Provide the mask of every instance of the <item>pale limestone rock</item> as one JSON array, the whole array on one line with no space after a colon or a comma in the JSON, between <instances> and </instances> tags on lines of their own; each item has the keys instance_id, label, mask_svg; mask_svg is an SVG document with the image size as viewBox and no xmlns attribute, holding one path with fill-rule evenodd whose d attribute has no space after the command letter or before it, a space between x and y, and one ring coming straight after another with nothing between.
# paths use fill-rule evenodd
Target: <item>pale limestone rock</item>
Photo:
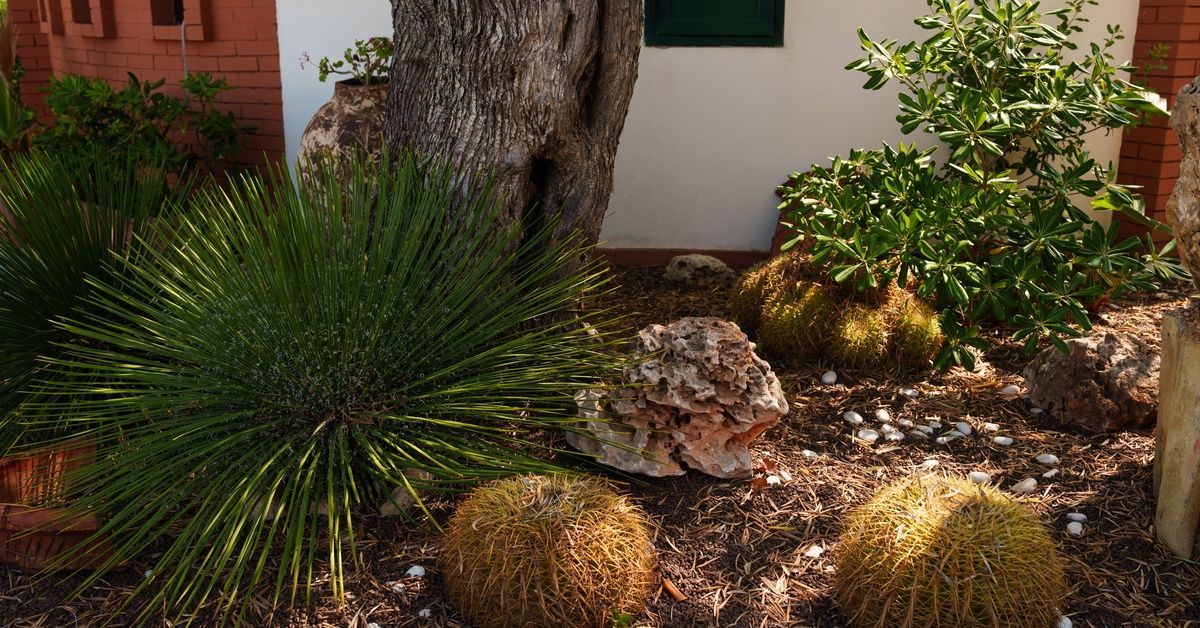
<instances>
[{"instance_id":1,"label":"pale limestone rock","mask_svg":"<svg viewBox=\"0 0 1200 628\"><path fill-rule=\"evenodd\" d=\"M1200 76L1180 91L1171 114L1171 125L1178 134L1182 152L1179 176L1166 207L1166 221L1174 228L1179 254L1184 264L1192 273L1196 285L1200 288Z\"/></svg>"},{"instance_id":2,"label":"pale limestone rock","mask_svg":"<svg viewBox=\"0 0 1200 628\"><path fill-rule=\"evenodd\" d=\"M723 261L711 256L699 254L691 254L674 257L667 266L664 275L667 280L674 282L702 288L729 285L736 278L736 272Z\"/></svg>"},{"instance_id":3,"label":"pale limestone rock","mask_svg":"<svg viewBox=\"0 0 1200 628\"><path fill-rule=\"evenodd\" d=\"M682 475L688 467L721 478L747 477L753 472L750 444L789 411L779 382L768 364L754 353L752 344L736 325L717 318L684 318L667 326L652 325L640 331L633 351L644 360L623 370L622 386L612 391L581 391L576 398L589 434L568 433L567 442L583 452L595 455L600 462L630 472L654 476Z\"/></svg>"}]
</instances>

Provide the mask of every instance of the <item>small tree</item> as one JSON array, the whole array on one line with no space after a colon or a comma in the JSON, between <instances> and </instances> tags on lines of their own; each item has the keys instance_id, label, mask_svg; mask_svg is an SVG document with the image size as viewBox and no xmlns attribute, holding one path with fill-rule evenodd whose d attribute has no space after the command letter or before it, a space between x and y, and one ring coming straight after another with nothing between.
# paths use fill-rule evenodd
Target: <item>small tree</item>
<instances>
[{"instance_id":1,"label":"small tree","mask_svg":"<svg viewBox=\"0 0 1200 628\"><path fill-rule=\"evenodd\" d=\"M978 324L988 319L1008 325L1031 352L1043 338L1064 349L1063 339L1090 327L1087 310L1132 289L1151 288L1157 280L1183 276L1184 270L1168 256L1173 244L1157 250L1151 238L1119 240L1116 223L1106 227L1076 205L1083 198L1096 210L1122 213L1154 229L1169 231L1167 226L1144 217L1142 199L1129 187L1116 183L1112 165L1098 163L1084 148L1084 136L1095 131L1113 131L1135 124L1145 115L1166 113L1155 96L1120 77L1132 66L1115 62L1111 49L1123 37L1118 27L1109 25L1105 39L1081 51L1070 39L1082 31L1084 8L1095 0L1071 0L1065 8L1042 13L1036 0L927 0L932 13L915 21L931 35L922 42L877 41L858 31L865 57L847 66L869 76L864 88L875 90L894 80L901 84L899 124L906 135L920 129L938 138L949 158L940 168L935 161L936 149L918 150L914 145L855 151L829 165L794 175L781 191L795 234L786 247L810 242L814 262L827 265L834 279L867 290L890 282L915 283L920 295L936 301L949 342L936 363L973 365L972 347L986 347Z\"/></svg>"}]
</instances>

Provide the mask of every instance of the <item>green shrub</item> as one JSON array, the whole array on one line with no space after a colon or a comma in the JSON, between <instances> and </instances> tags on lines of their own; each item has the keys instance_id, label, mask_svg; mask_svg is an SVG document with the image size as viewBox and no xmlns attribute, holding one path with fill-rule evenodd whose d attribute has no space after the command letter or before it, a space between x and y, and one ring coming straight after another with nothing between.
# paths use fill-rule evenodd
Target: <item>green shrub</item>
<instances>
[{"instance_id":1,"label":"green shrub","mask_svg":"<svg viewBox=\"0 0 1200 628\"><path fill-rule=\"evenodd\" d=\"M1071 38L1080 32L1086 0L1071 0L1064 9L1043 12L1034 1L928 0L931 14L915 20L930 36L922 42L875 41L859 31L866 56L847 67L868 74L867 89L878 89L893 80L901 85L899 123L904 134L923 129L946 147L947 165L938 167L934 150L905 146L853 151L830 165L795 174L781 190L793 235L787 246L810 242L814 262L828 267L833 278L862 290L915 280L918 294L934 301L949 341L937 364L974 364L970 347L985 347L978 324L990 320L1010 326L1031 352L1043 338L1062 348L1063 339L1090 328L1087 308L1132 290L1153 288L1155 282L1185 275L1176 261L1166 256L1175 244L1158 251L1151 240L1118 239L1116 223L1107 228L1075 204L1087 199L1095 210L1117 212L1164 232L1167 226L1143 217L1142 199L1126 186L1116 184L1111 166L1096 162L1083 147L1084 135L1095 130L1120 130L1146 115L1163 112L1145 91L1119 77L1131 67L1114 63L1112 47L1123 37L1117 27L1109 27L1105 40L1077 53Z\"/></svg>"},{"instance_id":2,"label":"green shrub","mask_svg":"<svg viewBox=\"0 0 1200 628\"><path fill-rule=\"evenodd\" d=\"M90 167L80 167L81 161L36 153L16 155L0 162L0 235L0 345L5 348L0 354L0 456L17 434L11 414L29 397L31 383L50 376L42 360L59 352L59 345L73 336L56 324L59 319L96 308L87 301L100 285L115 289L124 282L124 270L115 262L118 255L140 245L152 230L154 218L179 206L188 186L180 184L169 191L155 169L144 170L138 163L91 151Z\"/></svg>"},{"instance_id":3,"label":"green shrub","mask_svg":"<svg viewBox=\"0 0 1200 628\"><path fill-rule=\"evenodd\" d=\"M35 142L46 150L64 156L91 155L90 147L103 146L114 152L126 152L148 163L162 164L169 173L182 173L193 167L202 166L214 172L223 172L242 149L244 137L253 128L240 125L231 112L222 112L216 108L216 97L230 89L225 79L217 79L206 73L192 73L182 83L184 97L170 96L162 91L165 81L142 81L130 72L128 81L119 91L102 79L68 75L51 79L46 102L55 122L36 137Z\"/></svg>"},{"instance_id":4,"label":"green shrub","mask_svg":"<svg viewBox=\"0 0 1200 628\"><path fill-rule=\"evenodd\" d=\"M532 433L579 426L573 394L619 368L608 345L587 332L611 324L578 305L601 292L607 277L592 264L574 270L580 251L577 238L553 239L554 223L521 235L522 225L502 222L502 205L488 188L464 189L455 173L414 158L316 166L298 183L285 171L270 180L245 179L228 192L214 191L199 198L164 252L125 258L129 278L121 290L97 285L96 313L62 325L79 338L53 366L65 380L39 409L46 416L61 414L99 439L97 464L80 471L76 509L102 512L119 550L109 566L156 547L155 567L135 594L147 593L145 613L187 613L208 601L227 614L243 611L250 596L264 580L274 584L272 604L308 595L319 576L342 601L344 574L358 562L355 509L383 504L398 486L416 495L417 470L431 475L424 489L518 473L556 470Z\"/></svg>"}]
</instances>

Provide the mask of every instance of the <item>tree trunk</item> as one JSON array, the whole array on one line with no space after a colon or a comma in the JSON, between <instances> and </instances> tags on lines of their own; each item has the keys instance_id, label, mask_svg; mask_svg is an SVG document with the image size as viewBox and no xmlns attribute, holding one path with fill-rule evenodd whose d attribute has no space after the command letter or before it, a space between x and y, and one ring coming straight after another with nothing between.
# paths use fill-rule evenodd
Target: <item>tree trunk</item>
<instances>
[{"instance_id":1,"label":"tree trunk","mask_svg":"<svg viewBox=\"0 0 1200 628\"><path fill-rule=\"evenodd\" d=\"M597 241L612 187L614 159L636 77L642 30L642 0L392 0L395 42L386 128L387 144L393 152L405 147L452 164L465 173L492 174L506 201L506 219L536 229L549 213L564 212L556 236L577 227L591 244Z\"/></svg>"}]
</instances>

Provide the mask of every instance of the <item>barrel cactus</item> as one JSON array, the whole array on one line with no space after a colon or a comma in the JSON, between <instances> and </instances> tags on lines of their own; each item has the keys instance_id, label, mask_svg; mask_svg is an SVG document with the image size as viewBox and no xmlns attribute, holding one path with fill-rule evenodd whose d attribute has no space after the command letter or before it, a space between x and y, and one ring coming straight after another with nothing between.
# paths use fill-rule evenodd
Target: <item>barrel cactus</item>
<instances>
[{"instance_id":1,"label":"barrel cactus","mask_svg":"<svg viewBox=\"0 0 1200 628\"><path fill-rule=\"evenodd\" d=\"M508 478L480 487L460 505L447 526L443 544L442 564L447 591L469 623L480 628L517 626L610 626L614 617L641 612L655 580L656 563L647 522L639 510L599 480L578 476L525 475Z\"/></svg>"},{"instance_id":2,"label":"barrel cactus","mask_svg":"<svg viewBox=\"0 0 1200 628\"><path fill-rule=\"evenodd\" d=\"M1055 625L1067 593L1063 559L1043 524L1026 507L992 487L948 476L907 479L887 488L849 515L841 539L835 581L835 595L852 625L858 627L995 626L1047 628Z\"/></svg>"}]
</instances>

